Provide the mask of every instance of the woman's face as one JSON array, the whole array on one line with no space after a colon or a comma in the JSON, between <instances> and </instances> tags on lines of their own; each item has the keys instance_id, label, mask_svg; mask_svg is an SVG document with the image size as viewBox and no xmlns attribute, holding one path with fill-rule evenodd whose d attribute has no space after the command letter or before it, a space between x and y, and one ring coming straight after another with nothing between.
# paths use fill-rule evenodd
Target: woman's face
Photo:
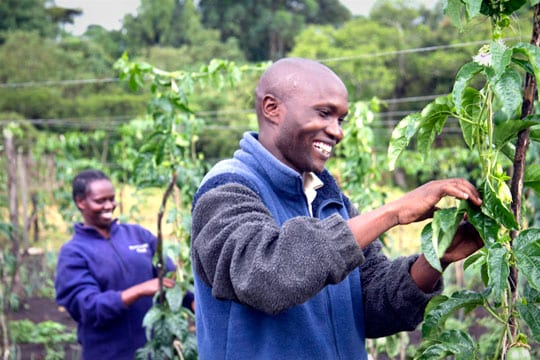
<instances>
[{"instance_id":1,"label":"woman's face","mask_svg":"<svg viewBox=\"0 0 540 360\"><path fill-rule=\"evenodd\" d=\"M115 192L113 185L108 179L100 179L89 183L85 196L77 200L77 205L81 212L86 226L91 226L100 229L108 230L113 220L113 213L116 207Z\"/></svg>"}]
</instances>

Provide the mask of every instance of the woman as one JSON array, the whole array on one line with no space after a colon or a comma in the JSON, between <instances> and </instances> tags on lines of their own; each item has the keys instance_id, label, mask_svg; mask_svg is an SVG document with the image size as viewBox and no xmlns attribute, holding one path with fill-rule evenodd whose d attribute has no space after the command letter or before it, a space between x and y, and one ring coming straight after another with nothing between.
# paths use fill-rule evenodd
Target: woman
<instances>
[{"instance_id":1,"label":"woman","mask_svg":"<svg viewBox=\"0 0 540 360\"><path fill-rule=\"evenodd\" d=\"M82 347L83 359L99 360L112 359L134 359L136 350L144 345L146 341L145 332L142 323L144 316L152 305L152 298L159 288L157 273L152 261L156 248L156 236L137 224L122 224L112 217L116 206L114 188L109 178L100 170L86 170L79 173L73 180L73 200L83 216L83 223L75 224L73 238L61 247L59 256L55 283L57 304L65 307L72 317L78 324L78 340ZM165 277L162 284L169 288L174 286L174 280ZM167 270L175 270L172 262L168 259Z\"/></svg>"}]
</instances>

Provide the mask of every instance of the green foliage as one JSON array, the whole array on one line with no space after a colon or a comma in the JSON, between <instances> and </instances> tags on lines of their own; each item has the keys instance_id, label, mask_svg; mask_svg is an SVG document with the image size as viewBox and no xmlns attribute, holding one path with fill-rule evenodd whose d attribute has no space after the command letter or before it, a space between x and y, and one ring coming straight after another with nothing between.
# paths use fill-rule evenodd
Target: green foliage
<instances>
[{"instance_id":1,"label":"green foliage","mask_svg":"<svg viewBox=\"0 0 540 360\"><path fill-rule=\"evenodd\" d=\"M198 357L196 339L195 333L192 328L194 325L194 316L190 311L182 307L183 292L179 286L174 287L166 290L167 306L162 304L157 304L152 307L146 315L143 321L143 325L146 329L146 335L149 340L144 347L138 350L136 354L136 359L148 359L148 357L155 359L173 359L196 360Z\"/></svg>"},{"instance_id":2,"label":"green foliage","mask_svg":"<svg viewBox=\"0 0 540 360\"><path fill-rule=\"evenodd\" d=\"M46 351L45 360L60 360L64 359L64 344L77 343L77 337L74 330L69 330L62 324L51 321L45 321L36 324L29 320L19 320L9 322L11 338L14 343L43 344Z\"/></svg>"},{"instance_id":3,"label":"green foliage","mask_svg":"<svg viewBox=\"0 0 540 360\"><path fill-rule=\"evenodd\" d=\"M439 259L455 232L465 212L487 246L467 263L479 263L482 277L487 288L483 293L466 291L457 292L449 298L438 298L427 311L423 327L425 344L417 359L438 359L448 355L473 354L472 358L478 358L473 340L464 333L449 332L443 328L447 317L458 309L471 310L479 306L483 307L503 326L497 347L490 355L496 357L518 347L527 338L524 334L511 331L506 326L515 319L516 326L527 326L533 338L538 339L537 315L539 306L519 296L520 286L509 283L511 268L515 266L535 291L539 290L540 262L540 232L535 228L523 229L510 208L513 199L507 181L511 179L504 169L514 158L515 141L519 133L539 125L537 115L522 114L522 77L528 73L538 82L540 78L540 49L527 43L506 44L501 38L504 28L509 25L509 15L524 5L526 1L449 1L446 10L454 22L461 26L461 14L465 13L467 21L480 14L490 17L494 29L491 42L481 48L472 61L463 65L457 74L452 93L429 104L420 112L405 117L394 130L388 151L389 165L394 168L397 160L415 138L417 150L427 157L435 140L450 117L458 119L466 147L478 156L481 172L475 182L483 197L482 207L477 208L464 201L456 208L438 210L433 220L424 230L422 236L422 248L432 267L442 270ZM528 172L526 184L531 184L534 190L537 175L534 166ZM520 231L518 236L513 239L513 233Z\"/></svg>"},{"instance_id":4,"label":"green foliage","mask_svg":"<svg viewBox=\"0 0 540 360\"><path fill-rule=\"evenodd\" d=\"M384 201L384 194L379 187L381 176L381 159L378 159L374 150L376 139L374 135L372 125L380 103L374 98L370 103L357 102L351 106L349 114L343 125L344 138L341 144L336 150L336 157L330 160L328 167L336 171L343 188L351 198L351 200L361 212L371 210L381 205Z\"/></svg>"},{"instance_id":5,"label":"green foliage","mask_svg":"<svg viewBox=\"0 0 540 360\"><path fill-rule=\"evenodd\" d=\"M11 31L19 30L30 31L34 31L39 33L43 36L52 36L56 34L57 30L56 24L51 21L52 20L45 6L47 0L4 0L0 2L0 44L2 35Z\"/></svg>"}]
</instances>

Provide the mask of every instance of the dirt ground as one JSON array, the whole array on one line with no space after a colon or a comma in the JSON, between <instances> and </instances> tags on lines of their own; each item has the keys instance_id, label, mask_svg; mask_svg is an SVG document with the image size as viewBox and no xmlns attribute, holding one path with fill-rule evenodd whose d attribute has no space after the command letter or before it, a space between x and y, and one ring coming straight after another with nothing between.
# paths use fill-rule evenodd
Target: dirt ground
<instances>
[{"instance_id":1,"label":"dirt ground","mask_svg":"<svg viewBox=\"0 0 540 360\"><path fill-rule=\"evenodd\" d=\"M19 311L7 313L8 320L29 320L35 323L39 323L45 321L53 321L64 325L72 329L76 330L76 324L65 310L57 306L53 299L45 298L29 298L22 303ZM18 344L17 347L18 356L16 358L22 360L41 360L45 359L46 352L44 346L39 344ZM76 360L80 359L80 348L78 344L66 344L64 347L65 354L64 359L69 360Z\"/></svg>"}]
</instances>

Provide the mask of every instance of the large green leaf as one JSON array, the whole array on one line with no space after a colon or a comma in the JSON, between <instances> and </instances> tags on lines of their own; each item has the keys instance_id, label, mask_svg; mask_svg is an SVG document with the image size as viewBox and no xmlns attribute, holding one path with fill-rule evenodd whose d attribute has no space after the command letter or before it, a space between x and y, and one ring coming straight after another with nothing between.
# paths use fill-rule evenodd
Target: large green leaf
<instances>
[{"instance_id":1,"label":"large green leaf","mask_svg":"<svg viewBox=\"0 0 540 360\"><path fill-rule=\"evenodd\" d=\"M488 247L488 262L487 260L488 268L488 286L491 287L493 295L497 300L500 299L508 284L508 278L510 271L509 261L510 255L506 247L505 247L499 243L496 243Z\"/></svg>"},{"instance_id":2,"label":"large green leaf","mask_svg":"<svg viewBox=\"0 0 540 360\"><path fill-rule=\"evenodd\" d=\"M420 113L416 113L408 116L401 120L394 129L389 142L388 155L389 169L394 170L396 162L399 157L407 147L417 131L420 121Z\"/></svg>"},{"instance_id":3,"label":"large green leaf","mask_svg":"<svg viewBox=\"0 0 540 360\"><path fill-rule=\"evenodd\" d=\"M476 358L472 355L476 352L474 341L470 335L460 330L446 330L440 334L434 339L430 339L430 345L419 355L414 359L418 360L421 359L425 360L432 359L443 359L450 355L454 355L453 359L458 360L468 360Z\"/></svg>"},{"instance_id":4,"label":"large green leaf","mask_svg":"<svg viewBox=\"0 0 540 360\"><path fill-rule=\"evenodd\" d=\"M526 129L539 124L539 122L534 120L508 120L501 123L497 124L494 130L493 137L493 143L499 148L503 147L507 143L512 140L516 138L519 132Z\"/></svg>"},{"instance_id":5,"label":"large green leaf","mask_svg":"<svg viewBox=\"0 0 540 360\"><path fill-rule=\"evenodd\" d=\"M535 191L538 196L540 196L540 165L538 164L531 164L526 167L524 179L524 186L531 188Z\"/></svg>"},{"instance_id":6,"label":"large green leaf","mask_svg":"<svg viewBox=\"0 0 540 360\"><path fill-rule=\"evenodd\" d=\"M530 228L521 232L513 241L513 249L517 267L521 273L526 277L532 287L540 291L540 229L536 228Z\"/></svg>"},{"instance_id":7,"label":"large green leaf","mask_svg":"<svg viewBox=\"0 0 540 360\"><path fill-rule=\"evenodd\" d=\"M430 151L436 135L441 133L448 116L452 114L452 109L447 102L436 102L429 103L422 111L421 114L420 125L418 129L417 142L417 150L427 155L428 155Z\"/></svg>"},{"instance_id":8,"label":"large green leaf","mask_svg":"<svg viewBox=\"0 0 540 360\"><path fill-rule=\"evenodd\" d=\"M452 92L453 102L454 100L455 108L457 113L462 113L463 104L463 96L467 87L472 78L473 78L483 70L482 66L474 62L469 62L462 66L457 75Z\"/></svg>"},{"instance_id":9,"label":"large green leaf","mask_svg":"<svg viewBox=\"0 0 540 360\"><path fill-rule=\"evenodd\" d=\"M501 112L509 119L513 118L515 114L518 114L521 108L522 100L522 81L521 76L514 68L507 68L500 76L492 88L494 93L501 104Z\"/></svg>"},{"instance_id":10,"label":"large green leaf","mask_svg":"<svg viewBox=\"0 0 540 360\"><path fill-rule=\"evenodd\" d=\"M463 309L467 312L477 307L485 304L486 300L484 294L475 292L468 290L463 290L453 294L451 297L440 303L425 315L425 318L422 327L422 333L425 338L435 334L443 326L446 319L458 309Z\"/></svg>"}]
</instances>

